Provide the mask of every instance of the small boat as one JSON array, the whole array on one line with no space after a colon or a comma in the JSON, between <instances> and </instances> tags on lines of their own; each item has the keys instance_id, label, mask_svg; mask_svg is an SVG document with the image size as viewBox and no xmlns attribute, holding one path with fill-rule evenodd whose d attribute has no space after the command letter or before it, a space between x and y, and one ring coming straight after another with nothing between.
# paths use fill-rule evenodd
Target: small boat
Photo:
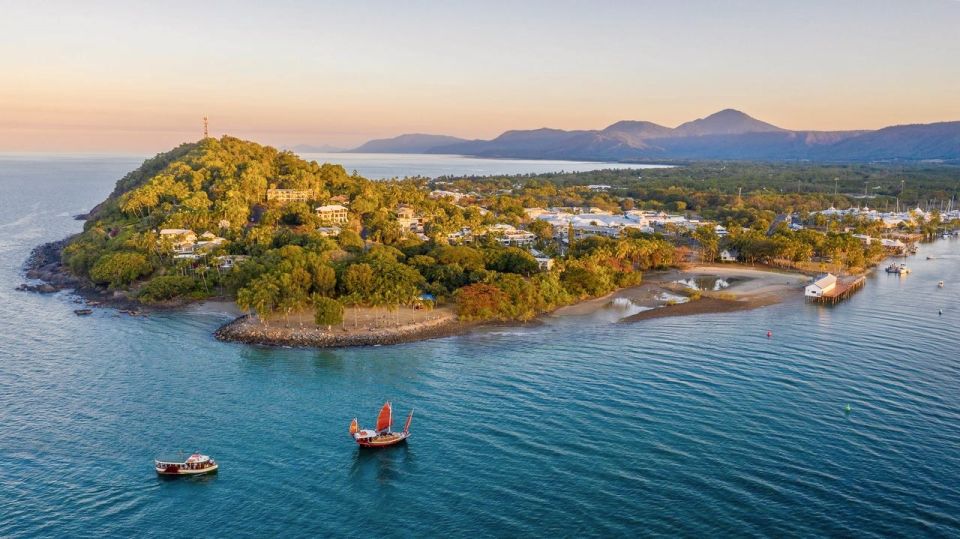
<instances>
[{"instance_id":1,"label":"small boat","mask_svg":"<svg viewBox=\"0 0 960 539\"><path fill-rule=\"evenodd\" d=\"M383 406L378 415L375 429L361 429L356 418L352 420L349 430L350 435L359 446L374 448L391 446L405 441L410 435L409 430L413 414L413 409L408 415L402 432L395 432L391 430L393 420L391 404L388 400Z\"/></svg>"},{"instance_id":2,"label":"small boat","mask_svg":"<svg viewBox=\"0 0 960 539\"><path fill-rule=\"evenodd\" d=\"M214 473L218 470L218 464L209 456L198 453L194 453L183 461L175 461L155 460L155 469L157 474L163 476L181 476L200 475Z\"/></svg>"},{"instance_id":3,"label":"small boat","mask_svg":"<svg viewBox=\"0 0 960 539\"><path fill-rule=\"evenodd\" d=\"M938 283L938 287L940 288L944 288L944 281L942 280L941 279Z\"/></svg>"},{"instance_id":4,"label":"small boat","mask_svg":"<svg viewBox=\"0 0 960 539\"><path fill-rule=\"evenodd\" d=\"M75 309L74 312L77 316L84 316L89 315L93 313L92 309L85 308L83 309Z\"/></svg>"},{"instance_id":5,"label":"small boat","mask_svg":"<svg viewBox=\"0 0 960 539\"><path fill-rule=\"evenodd\" d=\"M901 275L905 274L910 273L911 270L903 263L899 264L894 263L884 269L887 273L896 274L901 274Z\"/></svg>"}]
</instances>

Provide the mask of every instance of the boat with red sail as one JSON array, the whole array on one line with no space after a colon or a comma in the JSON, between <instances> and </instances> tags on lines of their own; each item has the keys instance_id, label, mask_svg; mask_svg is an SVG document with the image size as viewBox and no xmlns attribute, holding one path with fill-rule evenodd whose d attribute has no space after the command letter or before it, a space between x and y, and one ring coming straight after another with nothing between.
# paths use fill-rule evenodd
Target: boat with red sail
<instances>
[{"instance_id":1,"label":"boat with red sail","mask_svg":"<svg viewBox=\"0 0 960 539\"><path fill-rule=\"evenodd\" d=\"M383 406L378 415L375 429L362 429L356 418L352 420L349 431L350 435L359 446L372 448L392 446L405 441L410 435L409 431L412 420L413 410L409 413L402 432L395 432L391 430L393 422L392 405L388 400Z\"/></svg>"},{"instance_id":2,"label":"boat with red sail","mask_svg":"<svg viewBox=\"0 0 960 539\"><path fill-rule=\"evenodd\" d=\"M201 475L215 473L218 469L218 465L211 457L197 453L193 453L185 460L181 459L177 460L155 460L155 469L157 474L163 476L178 476Z\"/></svg>"}]
</instances>

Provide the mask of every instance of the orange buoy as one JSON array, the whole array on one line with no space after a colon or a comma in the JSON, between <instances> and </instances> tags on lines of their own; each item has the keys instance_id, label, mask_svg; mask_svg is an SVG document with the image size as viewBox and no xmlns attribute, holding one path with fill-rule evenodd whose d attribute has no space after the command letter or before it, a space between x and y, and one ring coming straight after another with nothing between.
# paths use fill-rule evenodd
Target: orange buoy
<instances>
[{"instance_id":1,"label":"orange buoy","mask_svg":"<svg viewBox=\"0 0 960 539\"><path fill-rule=\"evenodd\" d=\"M767 333L767 337L770 338L771 338L773 334L772 335L772 331L768 330Z\"/></svg>"}]
</instances>

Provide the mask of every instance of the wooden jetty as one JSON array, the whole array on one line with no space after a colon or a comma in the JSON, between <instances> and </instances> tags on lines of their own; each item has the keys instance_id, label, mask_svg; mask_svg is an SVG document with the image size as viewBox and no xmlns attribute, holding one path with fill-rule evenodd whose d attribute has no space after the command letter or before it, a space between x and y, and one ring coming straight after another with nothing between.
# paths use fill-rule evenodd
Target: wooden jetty
<instances>
[{"instance_id":1,"label":"wooden jetty","mask_svg":"<svg viewBox=\"0 0 960 539\"><path fill-rule=\"evenodd\" d=\"M845 280L837 279L836 285L830 289L825 291L818 297L813 297L807 298L818 303L835 304L848 298L865 285L866 279L864 275L853 279Z\"/></svg>"}]
</instances>

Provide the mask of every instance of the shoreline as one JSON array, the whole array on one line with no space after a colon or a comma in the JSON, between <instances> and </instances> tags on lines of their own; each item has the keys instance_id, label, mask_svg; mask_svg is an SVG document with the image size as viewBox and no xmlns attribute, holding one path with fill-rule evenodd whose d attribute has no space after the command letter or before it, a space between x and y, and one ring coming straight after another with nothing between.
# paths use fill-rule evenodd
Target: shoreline
<instances>
[{"instance_id":1,"label":"shoreline","mask_svg":"<svg viewBox=\"0 0 960 539\"><path fill-rule=\"evenodd\" d=\"M236 342L250 345L325 348L390 345L434 339L463 334L483 324L464 322L448 317L390 328L371 328L358 331L345 329L341 326L328 330L320 326L288 327L279 327L259 322L254 316L247 314L239 317L219 327L213 334L217 340L228 342Z\"/></svg>"},{"instance_id":2,"label":"shoreline","mask_svg":"<svg viewBox=\"0 0 960 539\"><path fill-rule=\"evenodd\" d=\"M308 315L297 314L293 325L272 320L264 323L254 316L240 313L233 301L218 297L195 301L188 300L147 305L120 292L112 292L75 278L61 263L60 251L71 238L43 244L35 248L24 265L24 277L42 284L23 284L17 289L44 294L70 290L88 306L112 308L135 315L151 311L185 309L211 304L235 318L212 332L217 340L257 345L331 348L398 344L464 334L476 328L513 324L509 322L465 322L458 320L451 307L440 307L428 313L405 308L388 316L373 308L362 310L365 325L348 328L351 315L345 314L344 323L328 330L313 324ZM642 284L616 290L602 297L586 299L541 315L532 322L550 316L589 316L615 306L635 311L611 321L617 323L631 323L662 317L734 312L764 307L782 302L801 289L810 277L799 272L778 270L773 268L727 264L721 265L697 265L686 269L649 272ZM396 323L388 320L395 315ZM400 323L401 313L405 321Z\"/></svg>"}]
</instances>

